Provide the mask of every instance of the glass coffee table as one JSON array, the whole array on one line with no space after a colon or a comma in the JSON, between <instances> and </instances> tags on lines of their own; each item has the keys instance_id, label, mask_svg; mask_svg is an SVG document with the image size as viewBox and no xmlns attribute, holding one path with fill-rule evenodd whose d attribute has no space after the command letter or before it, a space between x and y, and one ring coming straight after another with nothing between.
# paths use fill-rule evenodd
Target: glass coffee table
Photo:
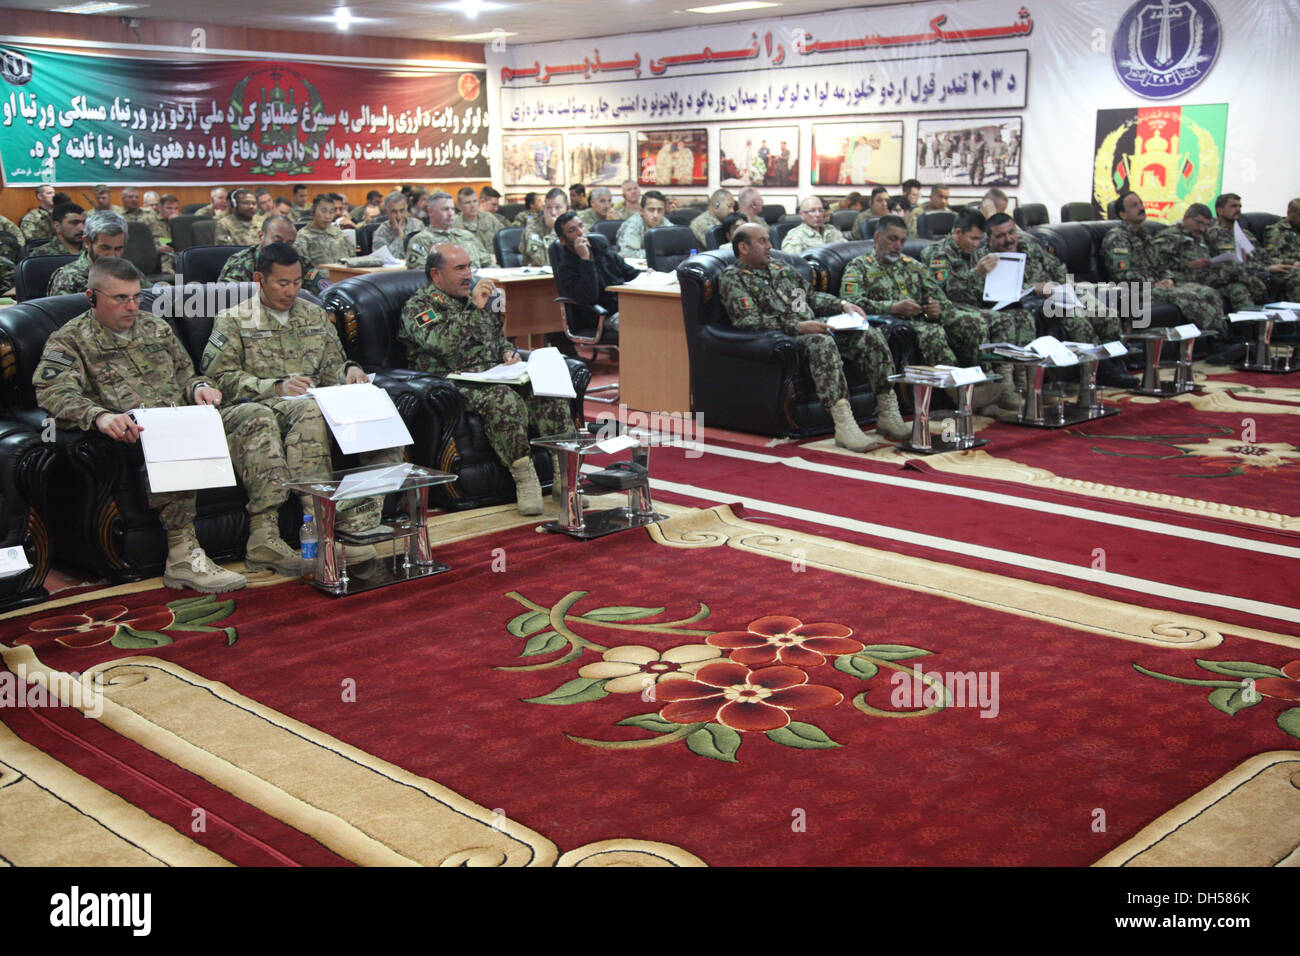
<instances>
[{"instance_id":1,"label":"glass coffee table","mask_svg":"<svg viewBox=\"0 0 1300 956\"><path fill-rule=\"evenodd\" d=\"M457 480L457 476L412 464L402 463L373 465L335 471L328 479L317 481L290 481L284 487L314 499L313 514L318 536L317 555L311 584L319 590L335 595L355 594L396 583L444 573L449 567L434 560L427 530L428 488ZM336 513L339 502L361 498L384 496L392 493L404 494L405 517L391 525L380 525L364 535L336 530ZM390 541L396 544L390 558L378 558L354 568L352 576L348 574L347 546L375 545Z\"/></svg>"},{"instance_id":2,"label":"glass coffee table","mask_svg":"<svg viewBox=\"0 0 1300 956\"><path fill-rule=\"evenodd\" d=\"M655 512L651 498L648 473L650 436L630 429L626 435L606 437L596 434L574 434L543 436L532 440L532 445L556 452L560 472L553 479L563 491L563 513L561 519L543 524L542 530L567 534L582 539L589 539L663 521L666 516ZM621 462L590 475L586 484L582 483L581 465L588 456L613 454L628 449L632 452L631 462ZM622 491L627 493L626 506L603 510L585 510L584 494L605 494Z\"/></svg>"},{"instance_id":3,"label":"glass coffee table","mask_svg":"<svg viewBox=\"0 0 1300 956\"><path fill-rule=\"evenodd\" d=\"M1193 324L1174 327L1156 327L1128 333L1123 336L1126 341L1136 341L1142 344L1145 360L1141 385L1129 391L1133 394L1162 398L1171 397L1197 390L1193 375L1193 349L1197 338L1212 336L1217 333L1203 332ZM1161 379L1159 365L1163 345L1167 342L1176 344L1179 350L1174 379L1168 382Z\"/></svg>"},{"instance_id":4,"label":"glass coffee table","mask_svg":"<svg viewBox=\"0 0 1300 956\"><path fill-rule=\"evenodd\" d=\"M982 380L958 385L951 375L938 380L926 377L919 377L906 369L903 373L888 376L890 383L911 385L913 390L913 427L911 439L901 444L903 450L926 455L973 449L988 444L988 440L975 437L974 429L973 392L977 384L1002 381L1000 374L986 374ZM957 407L952 413L954 428L940 437L931 436L929 410L933 389L935 387L955 388L957 393Z\"/></svg>"},{"instance_id":5,"label":"glass coffee table","mask_svg":"<svg viewBox=\"0 0 1300 956\"><path fill-rule=\"evenodd\" d=\"M1283 302L1265 306L1253 311L1229 313L1229 322L1253 322L1256 326L1255 342L1247 344L1247 355L1244 361L1233 366L1236 370L1273 374L1288 374L1297 370L1292 349L1273 345L1272 340L1276 323L1293 323L1300 320L1300 303Z\"/></svg>"}]
</instances>

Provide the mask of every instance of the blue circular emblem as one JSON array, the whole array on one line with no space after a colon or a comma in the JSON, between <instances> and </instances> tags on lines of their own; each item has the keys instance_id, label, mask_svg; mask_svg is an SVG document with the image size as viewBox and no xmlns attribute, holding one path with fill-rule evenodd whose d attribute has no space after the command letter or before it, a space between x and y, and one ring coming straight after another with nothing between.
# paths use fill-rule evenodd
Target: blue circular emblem
<instances>
[{"instance_id":1,"label":"blue circular emblem","mask_svg":"<svg viewBox=\"0 0 1300 956\"><path fill-rule=\"evenodd\" d=\"M1196 86L1212 69L1220 51L1221 39L1220 20L1208 0L1138 0L1124 14L1115 33L1112 55L1116 72L1121 82L1134 93L1145 98L1161 100L1181 95Z\"/></svg>"}]
</instances>

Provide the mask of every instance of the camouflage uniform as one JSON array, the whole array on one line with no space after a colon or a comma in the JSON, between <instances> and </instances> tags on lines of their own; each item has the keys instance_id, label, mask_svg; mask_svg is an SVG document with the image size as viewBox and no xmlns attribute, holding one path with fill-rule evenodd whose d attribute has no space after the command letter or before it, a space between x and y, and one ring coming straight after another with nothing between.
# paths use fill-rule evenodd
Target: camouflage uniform
<instances>
[{"instance_id":1,"label":"camouflage uniform","mask_svg":"<svg viewBox=\"0 0 1300 956\"><path fill-rule=\"evenodd\" d=\"M291 204L291 209L290 218L294 221L298 221L304 218L310 219L313 215L314 207L309 203L303 204Z\"/></svg>"},{"instance_id":2,"label":"camouflage uniform","mask_svg":"<svg viewBox=\"0 0 1300 956\"><path fill-rule=\"evenodd\" d=\"M438 230L426 228L406 242L406 260L407 268L425 272L425 265L429 253L436 245L448 243L461 247L467 252L473 268L491 267L496 263L492 252L483 249L475 235L459 229Z\"/></svg>"},{"instance_id":3,"label":"camouflage uniform","mask_svg":"<svg viewBox=\"0 0 1300 956\"><path fill-rule=\"evenodd\" d=\"M392 255L399 260L405 258L407 243L413 237L423 231L423 225L413 217L408 216L403 223L403 232L400 237L390 221L386 221L377 228L372 236L372 251L376 252L382 248L387 247Z\"/></svg>"},{"instance_id":4,"label":"camouflage uniform","mask_svg":"<svg viewBox=\"0 0 1300 956\"><path fill-rule=\"evenodd\" d=\"M501 227L498 220L489 213L480 212L472 223L466 220L459 212L454 219L451 228L462 230L471 234L475 237L481 247L494 255L494 238L496 233Z\"/></svg>"},{"instance_id":5,"label":"camouflage uniform","mask_svg":"<svg viewBox=\"0 0 1300 956\"><path fill-rule=\"evenodd\" d=\"M629 207L625 201L619 201L611 207L610 218L615 219L624 220L628 219L631 215L639 214L640 209L639 205Z\"/></svg>"},{"instance_id":6,"label":"camouflage uniform","mask_svg":"<svg viewBox=\"0 0 1300 956\"><path fill-rule=\"evenodd\" d=\"M338 227L331 225L325 230L319 230L309 224L298 231L294 246L299 252L308 254L314 263L324 264L341 262L341 260L354 254L354 248L347 238Z\"/></svg>"},{"instance_id":7,"label":"camouflage uniform","mask_svg":"<svg viewBox=\"0 0 1300 956\"><path fill-rule=\"evenodd\" d=\"M529 223L535 218L535 214L525 209L518 212L510 223L510 227L522 228L526 228Z\"/></svg>"},{"instance_id":8,"label":"camouflage uniform","mask_svg":"<svg viewBox=\"0 0 1300 956\"><path fill-rule=\"evenodd\" d=\"M984 322L989 338L984 342L1009 342L1016 345L1027 345L1035 338L1036 324L1034 316L1025 310L1007 308L996 311L981 309L985 277L974 269L985 250L976 249L968 254L963 252L951 235L931 244L922 253L922 262L930 271L934 279L956 306L978 312Z\"/></svg>"},{"instance_id":9,"label":"camouflage uniform","mask_svg":"<svg viewBox=\"0 0 1300 956\"><path fill-rule=\"evenodd\" d=\"M403 307L398 336L414 369L441 376L459 372L484 371L501 363L512 348L505 337L499 316L475 307L469 299L450 296L431 283L414 294ZM465 403L465 408L481 416L488 441L505 467L532 454L528 436L530 423L540 435L564 434L574 430L568 400L533 395L531 385L484 384L453 380Z\"/></svg>"},{"instance_id":10,"label":"camouflage uniform","mask_svg":"<svg viewBox=\"0 0 1300 956\"><path fill-rule=\"evenodd\" d=\"M214 213L211 203L208 203L194 211L193 215L201 217L221 219L231 215L232 211L228 206L226 210L219 213Z\"/></svg>"},{"instance_id":11,"label":"camouflage uniform","mask_svg":"<svg viewBox=\"0 0 1300 956\"><path fill-rule=\"evenodd\" d=\"M1265 236L1264 253L1271 264L1294 264L1300 262L1300 230L1284 218L1268 226ZM1293 269L1288 272L1273 277L1286 301L1300 301L1300 269Z\"/></svg>"},{"instance_id":12,"label":"camouflage uniform","mask_svg":"<svg viewBox=\"0 0 1300 956\"><path fill-rule=\"evenodd\" d=\"M721 224L720 220L710 212L705 211L691 221L689 227L699 242L701 250L706 249L709 241L708 236L710 231Z\"/></svg>"},{"instance_id":13,"label":"camouflage uniform","mask_svg":"<svg viewBox=\"0 0 1300 956\"><path fill-rule=\"evenodd\" d=\"M891 387L887 377L893 372L893 360L883 335L876 327L854 332L808 335L797 332L797 323L844 313L842 300L830 294L814 291L793 265L773 261L763 268L752 269L737 261L724 270L719 280L719 297L734 327L742 329L781 331L794 338L802 358L807 364L819 399L828 410L849 394L843 363L852 363L876 396L888 393Z\"/></svg>"},{"instance_id":14,"label":"camouflage uniform","mask_svg":"<svg viewBox=\"0 0 1300 956\"><path fill-rule=\"evenodd\" d=\"M1233 223L1225 224L1216 218L1203 235L1202 239L1213 257L1224 253L1236 253L1236 237ZM1267 266L1270 261L1264 247L1256 241L1252 233L1243 223L1242 228L1255 247L1255 251L1246 262L1240 264L1240 270L1267 285L1270 275L1267 271Z\"/></svg>"},{"instance_id":15,"label":"camouflage uniform","mask_svg":"<svg viewBox=\"0 0 1300 956\"><path fill-rule=\"evenodd\" d=\"M258 295L217 315L202 357L202 366L232 406L253 402L269 408L276 418L276 428L290 480L324 479L332 473L329 430L315 400L277 397L274 386L295 374L308 376L316 387L339 385L346 381L347 367L358 363L347 361L335 330L321 308L297 298L283 323L264 308ZM367 498L339 502L340 529L361 530L379 523L381 499ZM400 449L384 449L361 454L363 464L401 461Z\"/></svg>"},{"instance_id":16,"label":"camouflage uniform","mask_svg":"<svg viewBox=\"0 0 1300 956\"><path fill-rule=\"evenodd\" d=\"M578 213L578 217L584 228L585 232L590 233L597 223L605 221L616 221L612 214L609 219L601 219L597 213L593 208L589 207Z\"/></svg>"},{"instance_id":17,"label":"camouflage uniform","mask_svg":"<svg viewBox=\"0 0 1300 956\"><path fill-rule=\"evenodd\" d=\"M557 238L552 227L547 227L543 216L539 215L530 221L521 236L518 250L522 257L524 266L540 266L549 264L549 245Z\"/></svg>"},{"instance_id":18,"label":"camouflage uniform","mask_svg":"<svg viewBox=\"0 0 1300 956\"><path fill-rule=\"evenodd\" d=\"M931 299L940 302L940 318L934 321L921 313L909 320L916 334L919 352L925 364L958 365L954 347L949 346L950 335L956 335L960 343L959 350L966 354L976 354L979 345L986 341L987 330L977 319L969 321L967 309L957 313L941 288L922 264L904 255L892 264L879 260L873 251L855 259L846 267L839 291L843 298L860 306L869 314L891 315L890 304L910 298L923 305Z\"/></svg>"},{"instance_id":19,"label":"camouflage uniform","mask_svg":"<svg viewBox=\"0 0 1300 956\"><path fill-rule=\"evenodd\" d=\"M34 375L37 401L63 427L95 431L97 418L106 412L119 413L137 408L192 404L195 387L210 380L195 373L191 358L166 322L141 311L128 335L122 336L100 325L89 311L71 320L50 336ZM288 476L273 414L261 405L238 405L219 409L235 469L249 497L248 511L253 514L276 510L286 497L283 485ZM196 491L149 493L149 506L158 510L163 527L170 532L192 527L196 512Z\"/></svg>"},{"instance_id":20,"label":"camouflage uniform","mask_svg":"<svg viewBox=\"0 0 1300 956\"><path fill-rule=\"evenodd\" d=\"M158 249L171 245L172 240L169 224L152 211L142 206L122 214L124 219L129 222L135 221L143 223L148 227ZM160 252L160 261L159 268L162 273L174 273L174 252ZM218 234L222 227L218 226Z\"/></svg>"},{"instance_id":21,"label":"camouflage uniform","mask_svg":"<svg viewBox=\"0 0 1300 956\"><path fill-rule=\"evenodd\" d=\"M645 258L644 240L648 228L645 218L639 214L627 218L619 229L616 238L617 253L622 257Z\"/></svg>"},{"instance_id":22,"label":"camouflage uniform","mask_svg":"<svg viewBox=\"0 0 1300 956\"><path fill-rule=\"evenodd\" d=\"M75 252L71 251L66 247L61 239L55 237L48 242L32 250L27 257L39 256L62 255L77 255L80 251Z\"/></svg>"},{"instance_id":23,"label":"camouflage uniform","mask_svg":"<svg viewBox=\"0 0 1300 956\"><path fill-rule=\"evenodd\" d=\"M222 218L218 221L214 236L214 244L221 245L235 245L246 246L258 243L260 239L260 235L257 223L253 220L245 221L234 215Z\"/></svg>"},{"instance_id":24,"label":"camouflage uniform","mask_svg":"<svg viewBox=\"0 0 1300 956\"><path fill-rule=\"evenodd\" d=\"M1181 221L1157 233L1154 243L1161 270L1179 282L1195 282L1218 290L1225 305L1232 311L1252 310L1256 302L1263 303L1267 296L1267 286L1258 276L1247 273L1241 263L1213 263L1195 270L1189 268L1187 263L1199 259L1209 259L1213 257L1203 237L1195 237L1186 228L1185 223Z\"/></svg>"},{"instance_id":25,"label":"camouflage uniform","mask_svg":"<svg viewBox=\"0 0 1300 956\"><path fill-rule=\"evenodd\" d=\"M837 243L847 241L842 233L832 225L824 225L820 234L804 223L801 223L786 234L781 245L781 250L797 256L807 250L831 243Z\"/></svg>"},{"instance_id":26,"label":"camouflage uniform","mask_svg":"<svg viewBox=\"0 0 1300 956\"><path fill-rule=\"evenodd\" d=\"M1210 287L1192 283L1183 283L1164 288L1156 288L1154 283L1173 277L1162 265L1153 238L1141 225L1134 227L1123 224L1106 232L1101 248L1102 261L1114 281L1134 281L1151 283L1152 302L1173 304L1181 310L1187 321L1194 323L1203 331L1227 331L1227 323L1218 293Z\"/></svg>"},{"instance_id":27,"label":"camouflage uniform","mask_svg":"<svg viewBox=\"0 0 1300 956\"><path fill-rule=\"evenodd\" d=\"M1122 336L1122 328L1118 317L1100 305L1094 294L1095 284L1074 282L1074 289L1082 306L1065 311L1059 307L1055 308L1065 340L1095 344L1120 340ZM1040 243L1017 230L1018 239L1016 251L1026 254L1025 283L1031 285L1050 282L1060 285L1065 284L1070 278L1063 263ZM988 252L986 245L979 250L980 256Z\"/></svg>"},{"instance_id":28,"label":"camouflage uniform","mask_svg":"<svg viewBox=\"0 0 1300 956\"><path fill-rule=\"evenodd\" d=\"M54 237L54 225L51 212L38 206L24 214L20 221L20 226L28 243L44 239L50 239Z\"/></svg>"},{"instance_id":29,"label":"camouflage uniform","mask_svg":"<svg viewBox=\"0 0 1300 956\"><path fill-rule=\"evenodd\" d=\"M76 260L61 267L53 273L46 294L50 296L84 292L87 288L88 273L92 263L88 253L84 249Z\"/></svg>"},{"instance_id":30,"label":"camouflage uniform","mask_svg":"<svg viewBox=\"0 0 1300 956\"><path fill-rule=\"evenodd\" d=\"M257 257L261 249L260 242L238 252L227 260L218 277L218 281L252 283ZM327 277L325 271L315 265L308 254L299 251L303 272L303 288L314 295L319 296L323 291L323 283Z\"/></svg>"},{"instance_id":31,"label":"camouflage uniform","mask_svg":"<svg viewBox=\"0 0 1300 956\"><path fill-rule=\"evenodd\" d=\"M20 257L27 241L22 229L16 224L4 216L0 215L0 232L4 233L11 240L15 247L15 255Z\"/></svg>"}]
</instances>

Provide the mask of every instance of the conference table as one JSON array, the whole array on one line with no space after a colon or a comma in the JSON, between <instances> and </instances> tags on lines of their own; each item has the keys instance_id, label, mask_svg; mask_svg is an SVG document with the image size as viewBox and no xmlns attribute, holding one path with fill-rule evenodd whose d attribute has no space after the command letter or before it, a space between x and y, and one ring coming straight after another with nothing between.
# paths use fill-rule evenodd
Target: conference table
<instances>
[{"instance_id":1,"label":"conference table","mask_svg":"<svg viewBox=\"0 0 1300 956\"><path fill-rule=\"evenodd\" d=\"M645 412L675 413L688 417L691 412L689 361L679 285L673 284L654 287L635 285L610 286L608 290L619 295L620 402L629 408Z\"/></svg>"},{"instance_id":2,"label":"conference table","mask_svg":"<svg viewBox=\"0 0 1300 956\"><path fill-rule=\"evenodd\" d=\"M537 268L518 268L514 269L489 268L475 270L475 276L492 279L505 290L504 332L520 348L544 347L546 334L565 331L562 305L554 301L557 295L553 278L549 270L543 272ZM389 266L348 266L341 262L322 265L331 284L353 276L386 271L401 271L401 267Z\"/></svg>"}]
</instances>

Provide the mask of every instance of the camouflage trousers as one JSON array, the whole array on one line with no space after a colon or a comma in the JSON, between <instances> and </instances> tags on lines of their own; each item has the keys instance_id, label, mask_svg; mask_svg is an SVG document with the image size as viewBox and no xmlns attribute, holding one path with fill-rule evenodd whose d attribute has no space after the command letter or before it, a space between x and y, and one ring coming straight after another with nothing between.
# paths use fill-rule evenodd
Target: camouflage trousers
<instances>
[{"instance_id":1,"label":"camouflage trousers","mask_svg":"<svg viewBox=\"0 0 1300 956\"><path fill-rule=\"evenodd\" d=\"M1267 301L1268 291L1267 282L1254 272L1248 270L1239 263L1216 263L1194 272L1197 282L1219 291L1224 306L1229 311L1252 311L1255 305Z\"/></svg>"},{"instance_id":2,"label":"camouflage trousers","mask_svg":"<svg viewBox=\"0 0 1300 956\"><path fill-rule=\"evenodd\" d=\"M1226 332L1228 327L1219 293L1211 287L1195 283L1177 283L1171 287L1152 287L1152 303L1174 305L1182 312L1186 322L1194 323L1203 331Z\"/></svg>"},{"instance_id":3,"label":"camouflage trousers","mask_svg":"<svg viewBox=\"0 0 1300 956\"><path fill-rule=\"evenodd\" d=\"M282 484L289 479L276 416L266 405L252 403L221 408L220 412L234 469L249 496L248 511L253 514L277 510L288 495ZM196 515L196 491L179 491L148 495L149 505L158 510L161 523L168 532L179 531L192 526Z\"/></svg>"},{"instance_id":4,"label":"camouflage trousers","mask_svg":"<svg viewBox=\"0 0 1300 956\"><path fill-rule=\"evenodd\" d=\"M0 294L6 293L13 288L15 279L15 266L8 258L0 257Z\"/></svg>"},{"instance_id":5,"label":"camouflage trousers","mask_svg":"<svg viewBox=\"0 0 1300 956\"><path fill-rule=\"evenodd\" d=\"M944 326L939 322L920 317L909 320L915 331L919 353L923 364L936 365L940 364L957 365L957 360L949 343Z\"/></svg>"},{"instance_id":6,"label":"camouflage trousers","mask_svg":"<svg viewBox=\"0 0 1300 956\"><path fill-rule=\"evenodd\" d=\"M1296 302L1300 300L1300 269L1293 269L1287 272L1270 275L1270 289L1276 293L1276 300ZM1275 297L1271 296L1267 301L1273 301Z\"/></svg>"},{"instance_id":7,"label":"camouflage trousers","mask_svg":"<svg viewBox=\"0 0 1300 956\"><path fill-rule=\"evenodd\" d=\"M839 400L848 398L849 392L844 366L849 364L867 382L875 395L891 388L887 378L893 371L893 361L883 334L876 327L858 331L794 336L802 361L807 364L819 400L829 409Z\"/></svg>"},{"instance_id":8,"label":"camouflage trousers","mask_svg":"<svg viewBox=\"0 0 1300 956\"><path fill-rule=\"evenodd\" d=\"M530 386L521 386L472 384L458 381L456 385L464 400L466 409L480 415L488 442L501 462L508 467L515 461L531 455L528 427L533 426L539 436L571 433L574 429L569 401L561 398L534 396Z\"/></svg>"}]
</instances>

